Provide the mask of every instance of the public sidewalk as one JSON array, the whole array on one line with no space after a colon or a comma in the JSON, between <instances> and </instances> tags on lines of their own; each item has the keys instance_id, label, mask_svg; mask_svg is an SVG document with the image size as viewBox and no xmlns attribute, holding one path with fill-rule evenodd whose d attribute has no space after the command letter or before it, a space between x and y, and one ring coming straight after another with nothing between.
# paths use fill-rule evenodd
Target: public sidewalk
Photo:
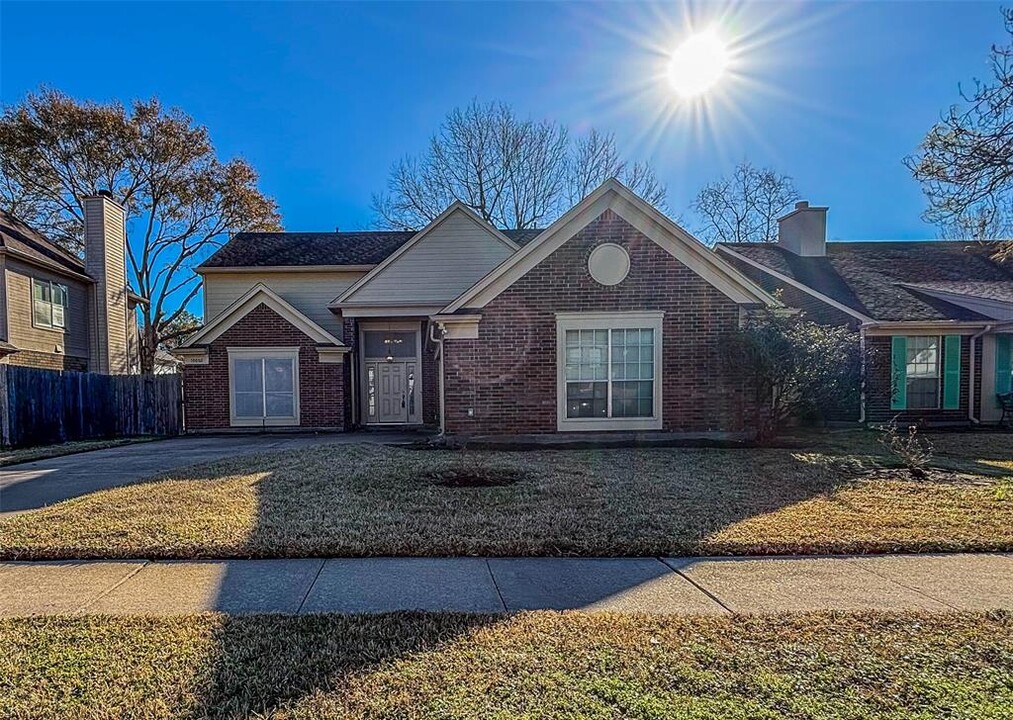
<instances>
[{"instance_id":1,"label":"public sidewalk","mask_svg":"<svg viewBox=\"0 0 1013 720\"><path fill-rule=\"evenodd\" d=\"M1013 554L959 554L951 555L901 555L860 557L616 559L547 558L400 558L187 561L175 562L124 561L0 562L0 616L76 613L139 614L179 614L209 611L236 613L339 613L417 610L495 613L531 609L573 609L659 613L710 614L826 610L915 610L932 611L1013 609Z\"/></svg>"}]
</instances>

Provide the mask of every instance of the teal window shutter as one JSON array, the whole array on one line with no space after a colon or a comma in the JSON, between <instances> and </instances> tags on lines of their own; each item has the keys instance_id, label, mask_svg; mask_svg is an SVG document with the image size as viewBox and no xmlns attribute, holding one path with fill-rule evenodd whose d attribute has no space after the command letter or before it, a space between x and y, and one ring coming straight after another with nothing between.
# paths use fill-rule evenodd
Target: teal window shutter
<instances>
[{"instance_id":1,"label":"teal window shutter","mask_svg":"<svg viewBox=\"0 0 1013 720\"><path fill-rule=\"evenodd\" d=\"M906 378L907 354L907 338L903 336L893 336L892 340L891 365L891 410L906 410L907 402L906 391L907 387Z\"/></svg>"},{"instance_id":2,"label":"teal window shutter","mask_svg":"<svg viewBox=\"0 0 1013 720\"><path fill-rule=\"evenodd\" d=\"M997 395L1010 392L1011 388L1011 336L1007 334L1000 334L995 336L995 391ZM996 399L996 406L999 406L998 400Z\"/></svg>"},{"instance_id":3,"label":"teal window shutter","mask_svg":"<svg viewBox=\"0 0 1013 720\"><path fill-rule=\"evenodd\" d=\"M943 374L943 409L959 409L960 405L961 359L961 337L954 335L944 337Z\"/></svg>"}]
</instances>

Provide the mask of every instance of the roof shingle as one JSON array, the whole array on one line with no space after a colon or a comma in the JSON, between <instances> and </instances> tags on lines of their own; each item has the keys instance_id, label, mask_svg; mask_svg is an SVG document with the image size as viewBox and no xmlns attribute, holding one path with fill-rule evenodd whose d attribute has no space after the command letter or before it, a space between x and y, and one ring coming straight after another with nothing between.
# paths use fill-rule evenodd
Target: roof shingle
<instances>
[{"instance_id":1,"label":"roof shingle","mask_svg":"<svg viewBox=\"0 0 1013 720\"><path fill-rule=\"evenodd\" d=\"M985 319L981 314L919 292L919 287L1003 300L1013 298L1013 267L994 260L995 249L986 245L964 241L920 241L916 242L829 242L826 257L801 257L775 244L723 244L730 250L788 276L837 301L876 320L891 321L965 320Z\"/></svg>"},{"instance_id":2,"label":"roof shingle","mask_svg":"<svg viewBox=\"0 0 1013 720\"><path fill-rule=\"evenodd\" d=\"M49 263L53 263L80 274L85 274L85 266L83 260L67 251L44 236L7 211L0 209L0 246L6 247L29 257Z\"/></svg>"},{"instance_id":3,"label":"roof shingle","mask_svg":"<svg viewBox=\"0 0 1013 720\"><path fill-rule=\"evenodd\" d=\"M363 231L357 232L304 233L296 232L254 232L238 234L202 264L202 268L328 265L376 265L384 260L415 235L415 231ZM504 234L519 245L525 245L542 231L530 228L529 230L503 230Z\"/></svg>"}]
</instances>

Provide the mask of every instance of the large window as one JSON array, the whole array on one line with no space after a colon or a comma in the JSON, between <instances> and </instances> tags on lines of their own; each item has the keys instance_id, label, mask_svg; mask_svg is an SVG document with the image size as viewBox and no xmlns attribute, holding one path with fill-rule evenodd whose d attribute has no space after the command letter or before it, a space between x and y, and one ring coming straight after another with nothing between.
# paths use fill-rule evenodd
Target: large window
<instances>
[{"instance_id":1,"label":"large window","mask_svg":"<svg viewBox=\"0 0 1013 720\"><path fill-rule=\"evenodd\" d=\"M299 421L298 402L298 348L243 349L229 348L231 404L232 425L297 425Z\"/></svg>"},{"instance_id":2,"label":"large window","mask_svg":"<svg viewBox=\"0 0 1013 720\"><path fill-rule=\"evenodd\" d=\"M560 314L557 319L560 347L560 372L559 428L568 430L621 429L655 429L661 427L659 370L661 338L661 313L588 313L584 314Z\"/></svg>"},{"instance_id":3,"label":"large window","mask_svg":"<svg viewBox=\"0 0 1013 720\"><path fill-rule=\"evenodd\" d=\"M907 409L935 409L939 407L940 397L940 338L936 336L913 336L907 338L906 378L907 392Z\"/></svg>"},{"instance_id":4,"label":"large window","mask_svg":"<svg viewBox=\"0 0 1013 720\"><path fill-rule=\"evenodd\" d=\"M33 307L33 323L37 328L65 329L66 325L66 311L68 304L68 291L66 286L58 283L32 278Z\"/></svg>"}]
</instances>

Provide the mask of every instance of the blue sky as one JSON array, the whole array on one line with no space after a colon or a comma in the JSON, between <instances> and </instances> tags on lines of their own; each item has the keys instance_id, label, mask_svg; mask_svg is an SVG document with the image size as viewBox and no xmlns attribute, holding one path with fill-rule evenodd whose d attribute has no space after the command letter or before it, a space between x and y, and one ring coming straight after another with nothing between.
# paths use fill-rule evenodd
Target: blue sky
<instances>
[{"instance_id":1,"label":"blue sky","mask_svg":"<svg viewBox=\"0 0 1013 720\"><path fill-rule=\"evenodd\" d=\"M923 195L901 163L946 106L958 99L957 84L985 74L989 44L1004 41L998 3L776 3L720 5L547 4L129 3L26 3L0 2L0 100L10 104L44 82L77 97L102 101L158 95L165 104L178 105L208 127L222 156L243 155L260 171L263 189L277 199L289 230L359 229L371 226L370 195L383 189L390 164L400 156L419 151L449 109L474 99L507 101L522 115L559 120L578 133L592 126L614 132L627 157L649 160L669 189L669 208L679 215L700 187L745 159L790 174L807 200L831 206L829 234L836 239L909 239L934 237L934 230L922 222ZM658 73L664 55L692 30L713 26L735 48L735 77L722 85L704 113L675 106L673 94Z\"/></svg>"}]
</instances>

